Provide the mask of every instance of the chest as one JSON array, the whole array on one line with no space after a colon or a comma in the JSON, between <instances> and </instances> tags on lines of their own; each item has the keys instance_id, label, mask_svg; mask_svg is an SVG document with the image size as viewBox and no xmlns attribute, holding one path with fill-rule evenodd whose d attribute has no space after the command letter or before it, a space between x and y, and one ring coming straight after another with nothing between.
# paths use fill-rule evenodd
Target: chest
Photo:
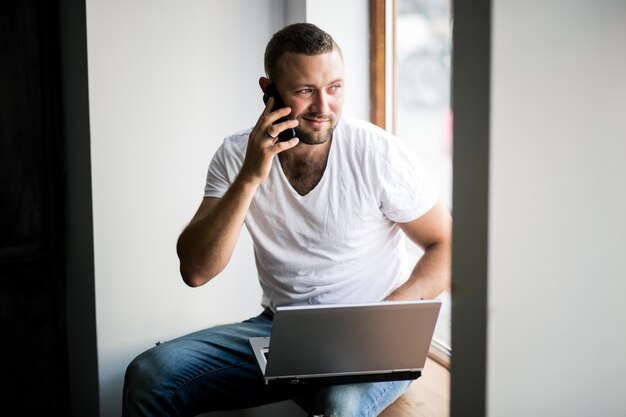
<instances>
[{"instance_id":1,"label":"chest","mask_svg":"<svg viewBox=\"0 0 626 417\"><path fill-rule=\"evenodd\" d=\"M369 188L358 182L354 182L350 175L344 175L329 166L315 187L310 176L299 181L289 182L287 176L276 174L275 181L265 183L259 188L251 205L247 220L248 226L260 226L271 240L278 243L280 247L294 245L298 247L313 249L323 247L327 245L344 250L359 246L363 240L375 235L377 230L387 230L388 221L380 210L380 203Z\"/></svg>"},{"instance_id":2,"label":"chest","mask_svg":"<svg viewBox=\"0 0 626 417\"><path fill-rule=\"evenodd\" d=\"M319 183L323 176L326 168L326 161L322 163L314 164L304 164L289 166L287 167L283 166L283 171L290 184L299 195L304 196L311 192Z\"/></svg>"},{"instance_id":3,"label":"chest","mask_svg":"<svg viewBox=\"0 0 626 417\"><path fill-rule=\"evenodd\" d=\"M326 170L328 163L328 154L321 157L301 159L289 158L284 158L280 159L282 170L289 183L292 187L299 195L304 196L310 193L320 182Z\"/></svg>"}]
</instances>

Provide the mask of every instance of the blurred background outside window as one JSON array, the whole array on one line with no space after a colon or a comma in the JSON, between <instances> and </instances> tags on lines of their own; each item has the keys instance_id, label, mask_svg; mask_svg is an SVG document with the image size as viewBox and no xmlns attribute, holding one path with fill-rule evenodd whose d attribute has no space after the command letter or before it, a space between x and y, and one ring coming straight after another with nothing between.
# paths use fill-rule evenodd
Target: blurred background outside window
<instances>
[{"instance_id":1,"label":"blurred background outside window","mask_svg":"<svg viewBox=\"0 0 626 417\"><path fill-rule=\"evenodd\" d=\"M452 116L450 99L451 83L451 55L452 21L450 4L448 0L394 0L394 43L395 55L393 72L395 80L393 103L393 131L417 154L438 188L442 200L448 209L452 210ZM443 304L434 339L435 345L450 355L450 295L447 291L441 297ZM417 258L422 254L411 243L410 250Z\"/></svg>"}]
</instances>

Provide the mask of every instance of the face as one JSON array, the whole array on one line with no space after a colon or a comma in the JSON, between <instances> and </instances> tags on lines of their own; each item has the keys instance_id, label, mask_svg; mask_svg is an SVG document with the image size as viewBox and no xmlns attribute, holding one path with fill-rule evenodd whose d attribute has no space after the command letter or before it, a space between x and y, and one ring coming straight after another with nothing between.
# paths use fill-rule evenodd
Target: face
<instances>
[{"instance_id":1,"label":"face","mask_svg":"<svg viewBox=\"0 0 626 417\"><path fill-rule=\"evenodd\" d=\"M289 117L298 119L299 124L296 130L297 135L301 142L309 145L322 144L329 140L343 110L344 96L344 64L341 55L336 51L324 54L309 56L304 54L288 53L282 56L278 67L279 76L276 82L278 90L287 106L291 107L292 111Z\"/></svg>"}]
</instances>

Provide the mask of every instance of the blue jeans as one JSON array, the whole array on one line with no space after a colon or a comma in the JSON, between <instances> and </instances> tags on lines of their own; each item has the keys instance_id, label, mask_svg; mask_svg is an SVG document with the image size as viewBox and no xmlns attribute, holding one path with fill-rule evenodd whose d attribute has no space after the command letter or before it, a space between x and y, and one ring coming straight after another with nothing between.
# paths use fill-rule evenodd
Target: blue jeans
<instances>
[{"instance_id":1,"label":"blue jeans","mask_svg":"<svg viewBox=\"0 0 626 417\"><path fill-rule=\"evenodd\" d=\"M173 416L195 416L206 412L247 408L293 398L307 413L338 417L372 417L377 415L406 391L411 381L402 381L316 386L309 385L276 387L264 385L248 341L248 337L269 336L271 332L272 312L266 309L261 315L239 323L219 326L199 331L159 344L136 357L129 365L125 375L123 395L123 417Z\"/></svg>"}]
</instances>

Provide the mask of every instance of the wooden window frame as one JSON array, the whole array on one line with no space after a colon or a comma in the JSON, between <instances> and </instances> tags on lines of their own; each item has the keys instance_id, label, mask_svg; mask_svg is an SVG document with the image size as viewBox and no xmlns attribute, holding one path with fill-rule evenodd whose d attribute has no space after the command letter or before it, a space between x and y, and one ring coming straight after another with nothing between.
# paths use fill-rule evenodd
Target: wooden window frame
<instances>
[{"instance_id":1,"label":"wooden window frame","mask_svg":"<svg viewBox=\"0 0 626 417\"><path fill-rule=\"evenodd\" d=\"M370 107L370 118L371 122L384 129L386 120L386 70L385 66L386 60L385 50L386 50L385 0L370 0L369 6L370 12Z\"/></svg>"},{"instance_id":2,"label":"wooden window frame","mask_svg":"<svg viewBox=\"0 0 626 417\"><path fill-rule=\"evenodd\" d=\"M396 123L395 111L388 112L389 108L395 108L396 86L396 66L397 58L395 42L392 35L392 39L387 39L388 35L386 25L388 20L387 11L387 0L370 0L369 4L370 24L370 121L382 128L395 133ZM390 68L392 72L390 86L387 82L388 43L392 46L390 51L393 64ZM390 17L394 28L397 4L397 0L391 0L392 13ZM391 94L386 91L388 86L392 89Z\"/></svg>"}]
</instances>

